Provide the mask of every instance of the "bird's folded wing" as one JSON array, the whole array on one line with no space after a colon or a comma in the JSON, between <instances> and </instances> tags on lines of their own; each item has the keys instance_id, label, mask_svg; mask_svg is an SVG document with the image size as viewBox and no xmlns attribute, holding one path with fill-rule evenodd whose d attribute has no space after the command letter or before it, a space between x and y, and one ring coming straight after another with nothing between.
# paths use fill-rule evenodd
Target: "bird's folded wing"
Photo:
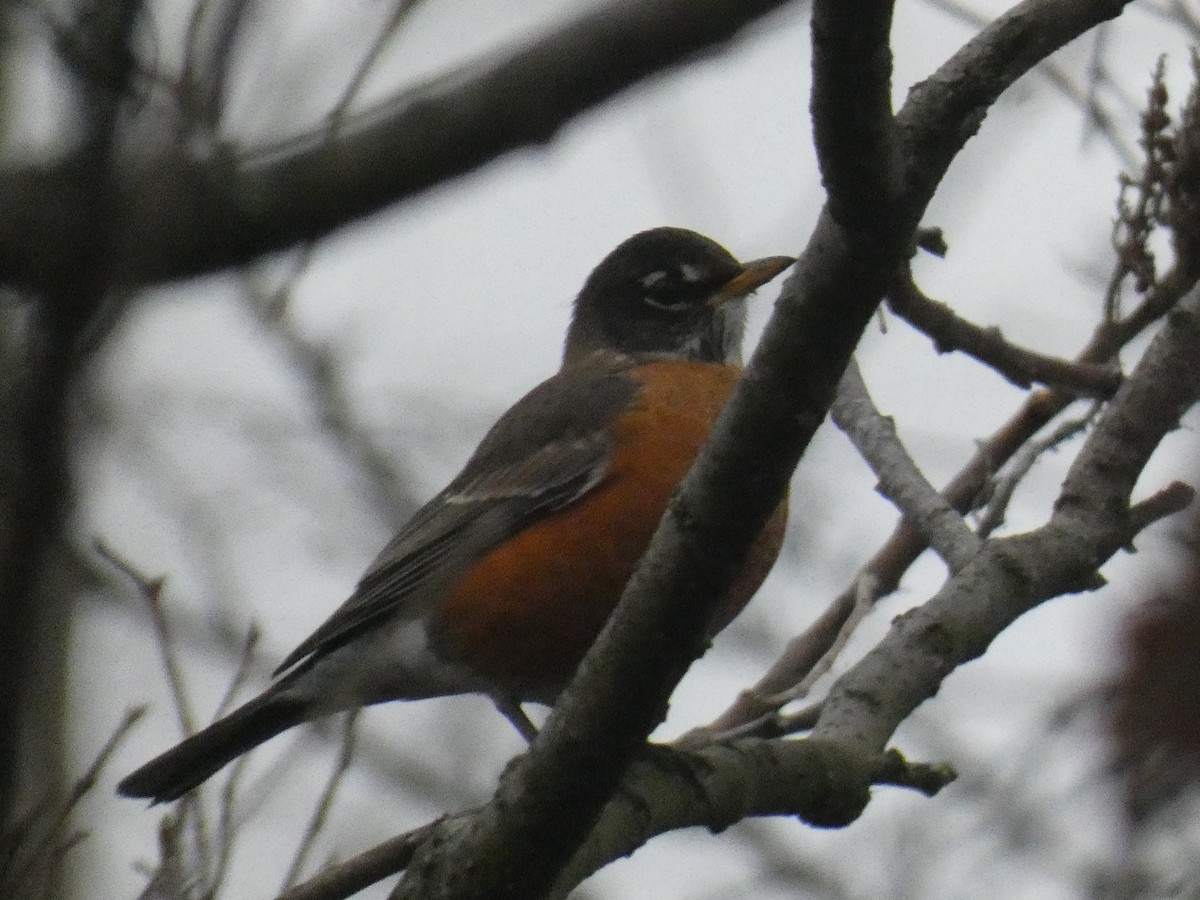
<instances>
[{"instance_id":1,"label":"bird's folded wing","mask_svg":"<svg viewBox=\"0 0 1200 900\"><path fill-rule=\"evenodd\" d=\"M478 557L537 519L578 500L603 480L613 448L612 420L637 394L637 381L629 376L630 360L614 356L564 370L526 395L495 424L461 472L449 486L418 511L378 555L348 600L281 663L276 675L320 657L368 629L391 617L419 617Z\"/></svg>"}]
</instances>

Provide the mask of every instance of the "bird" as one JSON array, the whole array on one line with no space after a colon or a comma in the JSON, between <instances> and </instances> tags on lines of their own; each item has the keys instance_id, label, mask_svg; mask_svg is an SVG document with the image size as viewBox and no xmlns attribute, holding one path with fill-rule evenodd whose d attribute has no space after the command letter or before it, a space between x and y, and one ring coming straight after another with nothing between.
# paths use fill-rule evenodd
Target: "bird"
<instances>
[{"instance_id":1,"label":"bird","mask_svg":"<svg viewBox=\"0 0 1200 900\"><path fill-rule=\"evenodd\" d=\"M773 256L742 263L716 241L683 227L657 227L628 237L594 268L576 297L559 371L530 391L497 420L452 482L415 513L367 568L348 599L281 662L265 691L133 772L118 784L118 794L166 803L187 794L237 757L291 727L329 714L383 702L484 693L529 741L537 732L521 704L553 704L614 609L678 484L687 472L739 379L747 297L796 262L791 256ZM764 527L732 588L720 602L709 627L710 638L726 626L749 601L773 566L783 540L787 514L786 497Z\"/></svg>"}]
</instances>

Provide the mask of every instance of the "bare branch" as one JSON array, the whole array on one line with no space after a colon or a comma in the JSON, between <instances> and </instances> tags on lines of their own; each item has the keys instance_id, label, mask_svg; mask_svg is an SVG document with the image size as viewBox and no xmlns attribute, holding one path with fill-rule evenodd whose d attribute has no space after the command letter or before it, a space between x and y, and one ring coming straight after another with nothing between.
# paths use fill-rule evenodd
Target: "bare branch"
<instances>
[{"instance_id":1,"label":"bare branch","mask_svg":"<svg viewBox=\"0 0 1200 900\"><path fill-rule=\"evenodd\" d=\"M586 831L634 752L662 715L671 690L701 648L711 607L724 595L750 545L781 496L792 469L826 413L853 348L910 245L924 208L954 155L978 125L989 104L1017 77L1059 46L1124 8L1124 2L1095 3L1076 0L1027 0L991 26L913 94L900 117L908 190L897 203L887 173L887 123L880 132L878 97L889 91L886 46L870 46L821 29L848 27L885 42L890 4L856 3L852 17L833 0L814 9L814 40L824 43L813 85L850 66L842 52L849 46L870 64L845 79L839 107L817 132L868 136L860 152L884 156L885 173L866 180L883 194L874 198L888 212L881 227L867 226L858 208L872 199L856 186L829 203L839 214L826 210L787 283L773 318L730 403L689 475L685 478L621 602L527 754L509 767L493 801L464 825L440 832L436 850L417 856L394 897L536 897ZM861 115L858 125L843 117Z\"/></svg>"},{"instance_id":2,"label":"bare branch","mask_svg":"<svg viewBox=\"0 0 1200 900\"><path fill-rule=\"evenodd\" d=\"M68 434L67 399L88 347L88 336L106 302L110 302L106 230L100 226L111 198L108 189L115 127L132 67L131 37L141 7L140 0L94 1L78 4L76 28L71 33L89 68L76 85L75 110L79 115L79 148L68 163L74 187L71 213L83 239L48 264L54 271L37 300L7 365L12 374L4 386L5 425L0 441L0 622L0 678L10 689L0 692L0 823L13 818L18 780L28 768L22 763L39 756L46 767L62 750L62 742L49 737L22 761L18 742L32 733L42 736L30 714L44 698L30 688L41 679L32 676L39 635L61 633L62 597L38 596L43 564L70 504L70 481L64 436Z\"/></svg>"},{"instance_id":3,"label":"bare branch","mask_svg":"<svg viewBox=\"0 0 1200 900\"><path fill-rule=\"evenodd\" d=\"M592 832L546 897L564 898L584 877L610 861L629 854L656 835L682 828L700 826L719 831L748 816L790 815L827 827L851 822L865 805L871 784L902 786L932 796L956 777L948 768L909 762L895 751L861 758L830 744L804 740L783 741L740 740L690 751L654 747L646 749L631 766L620 792L605 806ZM277 900L338 900L410 864L417 849L430 838L435 826L430 824L337 865L280 896ZM453 833L468 825L476 810L443 819L436 828Z\"/></svg>"},{"instance_id":4,"label":"bare branch","mask_svg":"<svg viewBox=\"0 0 1200 900\"><path fill-rule=\"evenodd\" d=\"M155 642L160 652L160 657L171 691L182 735L187 736L195 733L197 729L196 720L178 663L169 623L165 615L161 595L165 581L164 577L151 578L143 574L133 565L101 541L97 541L95 547L97 554L132 581L150 614L156 638Z\"/></svg>"},{"instance_id":5,"label":"bare branch","mask_svg":"<svg viewBox=\"0 0 1200 900\"><path fill-rule=\"evenodd\" d=\"M419 848L445 825L446 819L441 819L396 837L350 859L326 868L310 879L285 891L276 900L342 900L406 868Z\"/></svg>"},{"instance_id":6,"label":"bare branch","mask_svg":"<svg viewBox=\"0 0 1200 900\"><path fill-rule=\"evenodd\" d=\"M785 0L619 0L587 13L518 53L445 75L341 122L333 139L326 125L298 138L235 155L223 152L204 160L183 156L173 147L114 178L116 220L103 232L111 235L110 257L120 284L136 285L178 278L240 264L311 239L480 166L513 149L547 144L569 120L656 72L684 63L733 39L745 26L785 4ZM87 243L89 233L77 212L78 181L72 171L49 165L0 172L7 200L0 212L0 282L39 285L57 281L56 263Z\"/></svg>"},{"instance_id":7,"label":"bare branch","mask_svg":"<svg viewBox=\"0 0 1200 900\"><path fill-rule=\"evenodd\" d=\"M1092 83L1085 88L1079 87L1064 68L1047 59L1037 67L1038 74L1045 78L1050 85L1084 114L1086 124L1094 127L1108 143L1111 148L1126 165L1136 165L1137 155L1133 148L1123 140L1121 129L1111 113L1101 104ZM956 0L924 0L930 5L961 21L979 29L987 25L986 17Z\"/></svg>"},{"instance_id":8,"label":"bare branch","mask_svg":"<svg viewBox=\"0 0 1200 900\"><path fill-rule=\"evenodd\" d=\"M128 711L93 758L86 771L75 781L66 797L45 796L36 807L20 818L9 821L0 837L0 890L5 896L20 897L48 896L54 885L53 873L66 854L84 835L69 831L70 820L80 803L94 788L100 774L115 751L146 711L142 706Z\"/></svg>"},{"instance_id":9,"label":"bare branch","mask_svg":"<svg viewBox=\"0 0 1200 900\"><path fill-rule=\"evenodd\" d=\"M394 40L403 25L423 0L394 0L395 4L388 19L380 30L371 46L363 56L338 100L327 116L327 127L331 135L336 134L345 122L349 109L356 99L369 74L373 70L387 46Z\"/></svg>"},{"instance_id":10,"label":"bare branch","mask_svg":"<svg viewBox=\"0 0 1200 900\"><path fill-rule=\"evenodd\" d=\"M633 764L619 794L606 806L588 839L547 898L560 900L587 875L607 863L628 855L657 835L681 828L701 826L716 832L751 816L789 815L821 827L838 827L856 819L867 803L871 784L888 784L918 790L932 797L956 777L948 768L906 762L898 752L859 758L832 744L809 740L765 741L750 739L715 745L690 754L656 748Z\"/></svg>"},{"instance_id":11,"label":"bare branch","mask_svg":"<svg viewBox=\"0 0 1200 900\"><path fill-rule=\"evenodd\" d=\"M184 60L175 93L183 112L182 121L208 141L215 143L224 107L229 72L239 31L251 0L201 0L194 7L188 26Z\"/></svg>"},{"instance_id":12,"label":"bare branch","mask_svg":"<svg viewBox=\"0 0 1200 900\"><path fill-rule=\"evenodd\" d=\"M830 4L814 3L812 27L813 61L812 107L815 144L828 197L826 210L859 252L886 256L896 251L889 243L898 239L910 241L912 228L893 219L902 188L902 164L891 104L892 55L889 43L892 15L890 3Z\"/></svg>"},{"instance_id":13,"label":"bare branch","mask_svg":"<svg viewBox=\"0 0 1200 900\"><path fill-rule=\"evenodd\" d=\"M1195 490L1184 482L1174 481L1147 499L1134 504L1129 508L1130 530L1135 533L1161 519L1181 511L1190 505L1195 495Z\"/></svg>"},{"instance_id":14,"label":"bare branch","mask_svg":"<svg viewBox=\"0 0 1200 900\"><path fill-rule=\"evenodd\" d=\"M341 782L353 758L355 742L355 726L358 716L358 710L346 714L342 734L342 746L333 770L330 775L315 807L311 819L285 876L281 890L284 894L297 880L316 840L324 826Z\"/></svg>"},{"instance_id":15,"label":"bare branch","mask_svg":"<svg viewBox=\"0 0 1200 900\"><path fill-rule=\"evenodd\" d=\"M1122 378L1119 368L1110 364L1074 362L1046 356L1008 342L998 328L982 328L956 315L951 307L926 296L915 283L909 271L897 281L888 298L888 308L931 339L939 353L960 350L988 365L1017 387L1026 388L1037 382L1071 394L1108 399L1117 390Z\"/></svg>"},{"instance_id":16,"label":"bare branch","mask_svg":"<svg viewBox=\"0 0 1200 900\"><path fill-rule=\"evenodd\" d=\"M729 709L698 734L735 731L774 715L774 701L794 695L821 664L821 658L842 640L861 617L865 585L870 587L870 597L875 601L895 591L903 575L928 546L917 526L902 518L893 533L807 631L792 640L782 655L754 687L742 693ZM989 481L997 470L1071 403L1074 396L1040 389L1032 393L1012 417L980 445L977 452L941 492L954 509L963 514L977 507L986 497ZM1151 288L1142 304L1123 321L1102 323L1077 359L1078 364L1109 362L1118 350L1173 306L1193 282L1186 274L1173 272ZM945 137L929 124L940 120L941 110L922 111L929 97L974 75L985 78L983 70L997 67L981 60L988 55L977 46L978 37L914 92L899 116L902 123L927 118L929 122L909 129L935 143ZM1021 4L994 24L1002 36L1032 8L1037 12L1032 25L1037 28L1037 16L1054 15L1042 4ZM917 241L934 252L945 245L937 232L918 229ZM913 151L908 155L919 158L924 151ZM962 113L969 118L974 113L967 107Z\"/></svg>"},{"instance_id":17,"label":"bare branch","mask_svg":"<svg viewBox=\"0 0 1200 900\"><path fill-rule=\"evenodd\" d=\"M370 484L368 495L375 500L380 520L398 527L422 505L411 487L412 480L394 464L391 456L382 452L370 436L354 419L352 402L339 362L329 348L313 341L303 334L288 315L289 299L295 283L307 266L314 245L308 244L288 278L275 290L267 290L252 276L246 276L248 304L259 321L280 344L296 374L306 388L322 427Z\"/></svg>"},{"instance_id":18,"label":"bare branch","mask_svg":"<svg viewBox=\"0 0 1200 900\"><path fill-rule=\"evenodd\" d=\"M1065 44L1099 24L1120 15L1128 4L1125 0L1027 0L1016 5L971 40L930 78L913 88L897 117L897 125L905 144L906 175L910 190L924 198L932 193L945 170L964 142L976 132L994 99L1015 80Z\"/></svg>"},{"instance_id":19,"label":"bare branch","mask_svg":"<svg viewBox=\"0 0 1200 900\"><path fill-rule=\"evenodd\" d=\"M878 490L894 504L922 533L953 573L961 570L978 551L983 542L968 528L961 516L927 480L901 443L893 422L881 414L872 401L857 365L852 361L841 382L831 410L834 423L845 432L880 480Z\"/></svg>"},{"instance_id":20,"label":"bare branch","mask_svg":"<svg viewBox=\"0 0 1200 900\"><path fill-rule=\"evenodd\" d=\"M232 707L235 696L245 682L255 660L260 634L258 626L252 623L248 629L234 674L224 695L214 711L213 716L214 721L219 718Z\"/></svg>"},{"instance_id":21,"label":"bare branch","mask_svg":"<svg viewBox=\"0 0 1200 900\"><path fill-rule=\"evenodd\" d=\"M1025 612L1053 596L1095 588L1099 582L1097 568L1132 539L1149 520L1177 511L1190 499L1190 490L1172 486L1132 512L1129 497L1147 460L1184 411L1200 399L1200 287L1189 294L1154 339L1139 364L1102 415L1070 469L1049 523L1028 534L993 540L928 602L896 619L887 637L834 684L812 736L845 742L865 753L882 748L900 722L937 690L945 676L966 661L982 654L995 636Z\"/></svg>"},{"instance_id":22,"label":"bare branch","mask_svg":"<svg viewBox=\"0 0 1200 900\"><path fill-rule=\"evenodd\" d=\"M977 533L986 538L1003 524L1008 506L1017 487L1030 471L1041 456L1083 431L1093 422L1100 409L1097 404L1088 414L1059 423L1050 434L1039 440L1031 441L1016 454L1011 463L996 479L986 505L978 516Z\"/></svg>"},{"instance_id":23,"label":"bare branch","mask_svg":"<svg viewBox=\"0 0 1200 900\"><path fill-rule=\"evenodd\" d=\"M755 685L740 692L732 704L711 723L692 729L677 740L676 745L685 748L697 747L728 736L746 736L769 737L790 733L779 721L779 710L787 703L805 697L819 677L827 672L855 629L874 606L880 595L879 587L872 573L864 569L851 589L838 596L828 608L802 633L791 640L777 660Z\"/></svg>"}]
</instances>

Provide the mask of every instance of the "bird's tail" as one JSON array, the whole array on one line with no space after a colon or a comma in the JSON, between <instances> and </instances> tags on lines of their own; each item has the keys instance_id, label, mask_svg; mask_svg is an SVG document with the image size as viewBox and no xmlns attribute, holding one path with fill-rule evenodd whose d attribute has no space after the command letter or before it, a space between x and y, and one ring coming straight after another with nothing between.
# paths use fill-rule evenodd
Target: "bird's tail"
<instances>
[{"instance_id":1,"label":"bird's tail","mask_svg":"<svg viewBox=\"0 0 1200 900\"><path fill-rule=\"evenodd\" d=\"M170 802L189 792L237 757L283 731L308 719L309 703L279 693L270 692L254 699L142 766L119 783L116 791L123 796L150 798L153 803Z\"/></svg>"}]
</instances>

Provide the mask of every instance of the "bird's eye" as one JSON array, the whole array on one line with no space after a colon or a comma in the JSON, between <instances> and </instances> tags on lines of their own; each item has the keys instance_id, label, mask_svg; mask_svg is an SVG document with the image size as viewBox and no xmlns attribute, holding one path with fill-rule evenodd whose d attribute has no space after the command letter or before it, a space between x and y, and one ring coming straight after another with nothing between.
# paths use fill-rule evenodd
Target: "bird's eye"
<instances>
[{"instance_id":1,"label":"bird's eye","mask_svg":"<svg viewBox=\"0 0 1200 900\"><path fill-rule=\"evenodd\" d=\"M690 299L660 299L646 293L642 298L646 304L657 309L670 312L682 312L694 304Z\"/></svg>"},{"instance_id":2,"label":"bird's eye","mask_svg":"<svg viewBox=\"0 0 1200 900\"><path fill-rule=\"evenodd\" d=\"M642 298L647 305L661 311L676 313L685 312L695 307L708 282L712 280L712 274L707 267L693 263L678 263L672 268L654 271L640 278L638 282L643 290Z\"/></svg>"}]
</instances>

